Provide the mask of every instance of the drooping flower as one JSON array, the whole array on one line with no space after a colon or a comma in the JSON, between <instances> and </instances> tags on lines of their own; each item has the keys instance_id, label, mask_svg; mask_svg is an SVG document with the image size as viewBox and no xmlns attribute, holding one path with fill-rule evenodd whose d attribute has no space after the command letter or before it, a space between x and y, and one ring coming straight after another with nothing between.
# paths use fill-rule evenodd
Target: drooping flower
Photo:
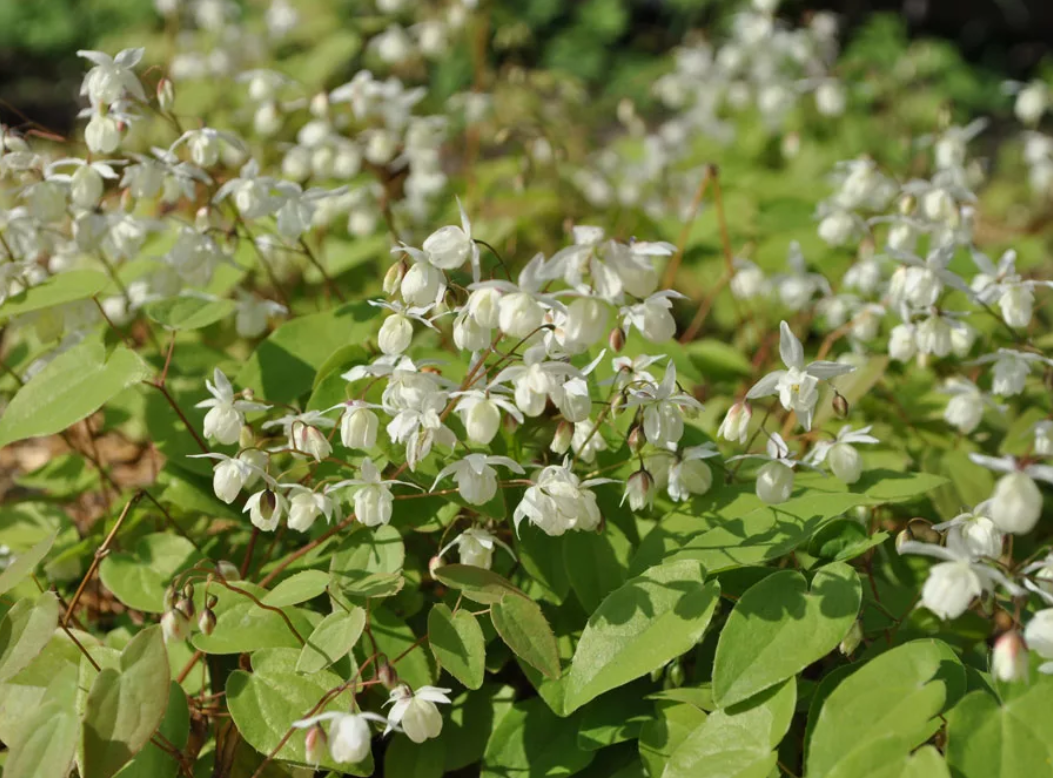
<instances>
[{"instance_id":1,"label":"drooping flower","mask_svg":"<svg viewBox=\"0 0 1053 778\"><path fill-rule=\"evenodd\" d=\"M205 417L203 429L205 437L227 446L237 442L245 419L244 413L267 410L270 406L266 404L245 400L236 400L232 386L222 371L218 367L214 369L213 382L206 381L206 387L213 398L197 403L196 408L210 408Z\"/></svg>"},{"instance_id":2,"label":"drooping flower","mask_svg":"<svg viewBox=\"0 0 1053 778\"><path fill-rule=\"evenodd\" d=\"M388 714L386 733L399 726L412 741L419 744L430 738L437 738L442 731L443 720L436 704L451 704L448 694L451 690L432 686L423 686L414 691L408 685L402 684L391 691L388 702L392 707Z\"/></svg>"}]
</instances>

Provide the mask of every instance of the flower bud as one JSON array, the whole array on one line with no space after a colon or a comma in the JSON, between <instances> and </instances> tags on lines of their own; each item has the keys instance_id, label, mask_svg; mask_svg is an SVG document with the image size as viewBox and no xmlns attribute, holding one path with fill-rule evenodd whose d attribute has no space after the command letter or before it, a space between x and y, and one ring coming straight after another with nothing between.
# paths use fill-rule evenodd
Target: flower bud
<instances>
[{"instance_id":1,"label":"flower bud","mask_svg":"<svg viewBox=\"0 0 1053 778\"><path fill-rule=\"evenodd\" d=\"M635 423L628 436L628 445L631 451L635 453L640 451L645 442L645 436L641 425Z\"/></svg>"},{"instance_id":2,"label":"flower bud","mask_svg":"<svg viewBox=\"0 0 1053 778\"><path fill-rule=\"evenodd\" d=\"M623 502L627 499L632 510L639 511L651 506L654 500L654 479L648 471L642 467L629 477L623 498Z\"/></svg>"},{"instance_id":3,"label":"flower bud","mask_svg":"<svg viewBox=\"0 0 1053 778\"><path fill-rule=\"evenodd\" d=\"M442 559L438 556L434 556L429 559L428 567L429 573L434 579L434 574L436 570L444 564Z\"/></svg>"},{"instance_id":4,"label":"flower bud","mask_svg":"<svg viewBox=\"0 0 1053 778\"><path fill-rule=\"evenodd\" d=\"M391 690L397 687L400 682L398 674L393 665L385 658L379 664L377 671L377 678L386 689Z\"/></svg>"},{"instance_id":5,"label":"flower bud","mask_svg":"<svg viewBox=\"0 0 1053 778\"><path fill-rule=\"evenodd\" d=\"M377 416L371 409L360 407L348 407L341 419L340 431L342 444L346 447L363 450L372 449L376 444L377 433L379 421Z\"/></svg>"},{"instance_id":6,"label":"flower bud","mask_svg":"<svg viewBox=\"0 0 1053 778\"><path fill-rule=\"evenodd\" d=\"M209 608L205 608L201 613L198 622L199 630L206 635L211 635L215 628L217 619L215 613Z\"/></svg>"},{"instance_id":7,"label":"flower bud","mask_svg":"<svg viewBox=\"0 0 1053 778\"><path fill-rule=\"evenodd\" d=\"M332 451L332 447L325 435L316 427L304 424L298 432L297 439L297 448L320 462L329 456Z\"/></svg>"},{"instance_id":8,"label":"flower bud","mask_svg":"<svg viewBox=\"0 0 1053 778\"><path fill-rule=\"evenodd\" d=\"M230 581L235 581L240 579L240 570L235 564L227 560L221 560L216 563L216 568L219 575L223 580Z\"/></svg>"},{"instance_id":9,"label":"flower bud","mask_svg":"<svg viewBox=\"0 0 1053 778\"><path fill-rule=\"evenodd\" d=\"M496 435L500 427L501 415L497 406L488 399L483 399L471 406L464 415L465 429L470 440L483 445L488 445Z\"/></svg>"},{"instance_id":10,"label":"flower bud","mask_svg":"<svg viewBox=\"0 0 1053 778\"><path fill-rule=\"evenodd\" d=\"M625 336L623 331L620 327L615 327L610 332L608 336L608 343L610 348L616 353L621 351L625 344Z\"/></svg>"},{"instance_id":11,"label":"flower bud","mask_svg":"<svg viewBox=\"0 0 1053 778\"><path fill-rule=\"evenodd\" d=\"M174 101L174 88L172 83L167 77L162 77L158 82L156 90L156 95L160 108L164 111L169 111Z\"/></svg>"},{"instance_id":12,"label":"flower bud","mask_svg":"<svg viewBox=\"0 0 1053 778\"><path fill-rule=\"evenodd\" d=\"M895 540L895 544L898 554L904 544L914 540L914 535L909 526L908 526L897 534Z\"/></svg>"},{"instance_id":13,"label":"flower bud","mask_svg":"<svg viewBox=\"0 0 1053 778\"><path fill-rule=\"evenodd\" d=\"M205 599L205 605L206 609L214 609L218 603L218 597L213 594L206 594Z\"/></svg>"},{"instance_id":14,"label":"flower bud","mask_svg":"<svg viewBox=\"0 0 1053 778\"><path fill-rule=\"evenodd\" d=\"M839 650L843 655L847 657L851 656L861 643L863 639L863 629L860 621L856 620L851 627L839 645Z\"/></svg>"},{"instance_id":15,"label":"flower bud","mask_svg":"<svg viewBox=\"0 0 1053 778\"><path fill-rule=\"evenodd\" d=\"M328 738L323 728L319 725L315 725L308 730L305 739L305 753L306 761L312 765L318 765L323 757L324 757L328 747Z\"/></svg>"},{"instance_id":16,"label":"flower bud","mask_svg":"<svg viewBox=\"0 0 1053 778\"><path fill-rule=\"evenodd\" d=\"M397 313L385 318L378 335L378 345L383 353L389 355L398 355L407 349L412 341L413 329L411 321L404 315Z\"/></svg>"},{"instance_id":17,"label":"flower bud","mask_svg":"<svg viewBox=\"0 0 1053 778\"><path fill-rule=\"evenodd\" d=\"M742 401L734 404L730 409L718 429L718 436L730 441L736 441L740 443L745 443L748 437L748 429L752 414L750 403Z\"/></svg>"},{"instance_id":18,"label":"flower bud","mask_svg":"<svg viewBox=\"0 0 1053 778\"><path fill-rule=\"evenodd\" d=\"M573 437L574 425L564 420L558 424L550 450L559 455L565 454L569 450Z\"/></svg>"},{"instance_id":19,"label":"flower bud","mask_svg":"<svg viewBox=\"0 0 1053 778\"><path fill-rule=\"evenodd\" d=\"M165 612L161 619L161 623L163 635L166 642L179 641L183 641L189 636L190 628L190 622L186 615L177 609L174 608Z\"/></svg>"},{"instance_id":20,"label":"flower bud","mask_svg":"<svg viewBox=\"0 0 1053 778\"><path fill-rule=\"evenodd\" d=\"M995 642L992 654L990 667L992 675L1000 681L1011 682L1025 679L1028 671L1028 651L1020 634L1015 629L1001 635Z\"/></svg>"},{"instance_id":21,"label":"flower bud","mask_svg":"<svg viewBox=\"0 0 1053 778\"><path fill-rule=\"evenodd\" d=\"M193 619L196 613L196 609L194 605L193 600L184 596L177 599L174 608L184 614L188 620Z\"/></svg>"},{"instance_id":22,"label":"flower bud","mask_svg":"<svg viewBox=\"0 0 1053 778\"><path fill-rule=\"evenodd\" d=\"M849 404L845 397L838 392L835 391L835 395L832 402L833 408L839 418L847 418L850 409Z\"/></svg>"},{"instance_id":23,"label":"flower bud","mask_svg":"<svg viewBox=\"0 0 1053 778\"><path fill-rule=\"evenodd\" d=\"M163 609L166 611L171 610L174 606L177 592L173 583L173 585L168 586L165 591L163 599Z\"/></svg>"},{"instance_id":24,"label":"flower bud","mask_svg":"<svg viewBox=\"0 0 1053 778\"><path fill-rule=\"evenodd\" d=\"M685 678L684 669L680 661L675 661L668 666L666 674L667 683L665 688L678 688L683 685Z\"/></svg>"}]
</instances>

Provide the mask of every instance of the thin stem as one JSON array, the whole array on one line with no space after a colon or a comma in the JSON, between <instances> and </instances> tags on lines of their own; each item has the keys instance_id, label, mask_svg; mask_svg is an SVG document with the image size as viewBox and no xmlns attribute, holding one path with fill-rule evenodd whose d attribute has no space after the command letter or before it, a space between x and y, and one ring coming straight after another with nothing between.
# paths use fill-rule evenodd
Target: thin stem
<instances>
[{"instance_id":1,"label":"thin stem","mask_svg":"<svg viewBox=\"0 0 1053 778\"><path fill-rule=\"evenodd\" d=\"M308 259L311 263L321 274L327 288L341 303L346 302L346 299L333 280L329 275L320 261L315 255L305 240L301 236L299 243Z\"/></svg>"},{"instance_id":2,"label":"thin stem","mask_svg":"<svg viewBox=\"0 0 1053 778\"><path fill-rule=\"evenodd\" d=\"M62 621L63 626L67 625L70 620L78 602L84 591L89 581L93 576L99 564L109 550L110 544L116 536L131 508L143 497L144 493L140 489L126 504L120 515L101 545L96 551L89 567L67 609Z\"/></svg>"},{"instance_id":3,"label":"thin stem","mask_svg":"<svg viewBox=\"0 0 1053 778\"><path fill-rule=\"evenodd\" d=\"M711 180L715 178L716 167L712 165L707 165L692 200L688 219L684 223L678 240L676 252L670 260L668 264L663 278L662 287L668 289L672 288L686 248L686 244L692 227L697 216L706 191Z\"/></svg>"},{"instance_id":4,"label":"thin stem","mask_svg":"<svg viewBox=\"0 0 1053 778\"><path fill-rule=\"evenodd\" d=\"M169 392L165 385L159 382L143 381L148 385L153 387L159 390L165 398L168 403L176 413L203 453L210 453L209 447L197 432Z\"/></svg>"}]
</instances>

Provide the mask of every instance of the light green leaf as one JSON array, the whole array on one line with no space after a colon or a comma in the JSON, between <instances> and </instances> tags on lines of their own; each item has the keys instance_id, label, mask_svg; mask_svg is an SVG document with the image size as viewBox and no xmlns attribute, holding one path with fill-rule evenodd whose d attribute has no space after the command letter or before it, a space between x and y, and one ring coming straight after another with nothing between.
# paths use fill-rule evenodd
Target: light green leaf
<instances>
[{"instance_id":1,"label":"light green leaf","mask_svg":"<svg viewBox=\"0 0 1053 778\"><path fill-rule=\"evenodd\" d=\"M118 778L174 778L179 771L180 765L173 755L152 742L148 742L144 748L126 765L117 774ZM184 749L189 738L190 716L187 697L180 685L173 680L170 684L170 688L167 710L157 733L178 749Z\"/></svg>"},{"instance_id":2,"label":"light green leaf","mask_svg":"<svg viewBox=\"0 0 1053 778\"><path fill-rule=\"evenodd\" d=\"M192 566L203 558L190 541L180 536L169 533L154 533L139 539L134 554L124 553L110 553L100 564L99 572L102 582L122 603L131 608L149 613L163 613L165 591L178 573Z\"/></svg>"},{"instance_id":3,"label":"light green leaf","mask_svg":"<svg viewBox=\"0 0 1053 778\"><path fill-rule=\"evenodd\" d=\"M753 586L738 600L721 633L716 651L713 675L713 697L721 708L742 701L792 676L836 648L855 621L861 604L862 591L858 576L854 569L842 563L835 563L818 570L809 587L802 573L789 570L774 573Z\"/></svg>"},{"instance_id":4,"label":"light green leaf","mask_svg":"<svg viewBox=\"0 0 1053 778\"><path fill-rule=\"evenodd\" d=\"M57 357L26 383L13 398L0 420L0 447L16 441L60 432L93 413L125 388L150 376L150 370L136 354L120 344L109 355L100 339L90 338Z\"/></svg>"},{"instance_id":5,"label":"light green leaf","mask_svg":"<svg viewBox=\"0 0 1053 778\"><path fill-rule=\"evenodd\" d=\"M350 343L364 343L372 334L378 321L377 309L363 301L344 305L328 311L298 317L281 325L259 344L236 378L236 385L251 388L272 402L290 402L311 390L316 372L337 349Z\"/></svg>"},{"instance_id":6,"label":"light green leaf","mask_svg":"<svg viewBox=\"0 0 1053 778\"><path fill-rule=\"evenodd\" d=\"M580 715L565 719L558 717L537 697L515 704L492 732L482 762L481 778L554 778L558 776L569 776L585 768L593 759L595 752L580 749L577 744Z\"/></svg>"},{"instance_id":7,"label":"light green leaf","mask_svg":"<svg viewBox=\"0 0 1053 778\"><path fill-rule=\"evenodd\" d=\"M21 742L9 744L10 749L3 770L4 778L64 778L68 775L74 756L80 728L80 723L71 705L63 701L47 701L41 705L27 710L25 714L28 718L25 727L28 737Z\"/></svg>"},{"instance_id":8,"label":"light green leaf","mask_svg":"<svg viewBox=\"0 0 1053 778\"><path fill-rule=\"evenodd\" d=\"M361 635L365 622L365 611L361 608L354 608L349 612L337 611L326 616L318 625L307 639L307 643L302 649L296 665L296 671L304 673L314 673L327 667L344 657L351 651Z\"/></svg>"},{"instance_id":9,"label":"light green leaf","mask_svg":"<svg viewBox=\"0 0 1053 778\"><path fill-rule=\"evenodd\" d=\"M536 602L514 594L509 594L501 600L491 605L491 618L496 631L515 654L550 678L557 679L562 675L556 639L552 629Z\"/></svg>"},{"instance_id":10,"label":"light green leaf","mask_svg":"<svg viewBox=\"0 0 1053 778\"><path fill-rule=\"evenodd\" d=\"M16 316L92 297L104 290L109 283L108 277L99 271L89 270L69 270L50 277L39 284L20 293L7 298L0 307L0 323Z\"/></svg>"},{"instance_id":11,"label":"light green leaf","mask_svg":"<svg viewBox=\"0 0 1053 778\"><path fill-rule=\"evenodd\" d=\"M160 626L152 626L143 630L131 640L122 653L119 670L105 668L96 677L87 698L83 727L83 778L111 778L141 750L161 724L167 710L171 679L168 658Z\"/></svg>"},{"instance_id":12,"label":"light green leaf","mask_svg":"<svg viewBox=\"0 0 1053 778\"><path fill-rule=\"evenodd\" d=\"M147 304L144 308L145 313L152 319L171 331L200 329L233 314L236 307L235 301L223 299L210 299L192 296L179 296Z\"/></svg>"},{"instance_id":13,"label":"light green leaf","mask_svg":"<svg viewBox=\"0 0 1053 778\"><path fill-rule=\"evenodd\" d=\"M405 558L405 548L399 531L390 524L368 529L356 523L353 529L341 543L330 561L330 573L336 590L348 589L354 591L370 584L369 577L379 574L396 574L401 572Z\"/></svg>"},{"instance_id":14,"label":"light green leaf","mask_svg":"<svg viewBox=\"0 0 1053 778\"><path fill-rule=\"evenodd\" d=\"M901 738L903 753L931 736L930 719L939 713L946 698L946 685L935 677L948 657L937 640L919 640L899 646L875 658L843 680L827 697L814 724L806 759L808 776L818 778L833 773L840 763L853 759L853 753L874 741L886 738Z\"/></svg>"},{"instance_id":15,"label":"light green leaf","mask_svg":"<svg viewBox=\"0 0 1053 778\"><path fill-rule=\"evenodd\" d=\"M244 595L226 588L213 587L213 592L218 598L217 606L213 609L217 617L216 627L211 635L196 632L191 641L195 648L210 654L235 654L255 651L262 648L294 648L299 650L302 645L279 613L261 607ZM312 625L301 611L294 607L281 608L297 632L305 639L312 632ZM265 596L266 591L248 582L240 581L234 585L240 590L246 591L258 598Z\"/></svg>"},{"instance_id":16,"label":"light green leaf","mask_svg":"<svg viewBox=\"0 0 1053 778\"><path fill-rule=\"evenodd\" d=\"M472 565L450 564L437 568L434 572L435 579L452 588L461 591L466 598L481 604L493 604L501 601L508 594L525 597L523 593L507 580L493 571Z\"/></svg>"},{"instance_id":17,"label":"light green leaf","mask_svg":"<svg viewBox=\"0 0 1053 778\"><path fill-rule=\"evenodd\" d=\"M330 690L340 685L344 679L327 669L312 675L302 675L275 667L257 668L252 674L237 669L229 676L225 688L228 707L240 735L261 754L271 755L295 722L307 716ZM308 767L305 751L305 731L299 729L290 737L276 754L277 759ZM374 770L372 755L359 764L335 764L324 750L317 766L356 776L370 776ZM351 693L346 691L332 698L320 711L348 712L351 702ZM288 664L295 660L296 652L289 652Z\"/></svg>"},{"instance_id":18,"label":"light green leaf","mask_svg":"<svg viewBox=\"0 0 1053 778\"><path fill-rule=\"evenodd\" d=\"M659 668L694 646L702 636L714 612L719 594L719 583L703 584L704 574L698 562L684 560L658 566L631 580L608 596L590 618L575 651L570 672L567 705L568 711L573 711L599 695Z\"/></svg>"},{"instance_id":19,"label":"light green leaf","mask_svg":"<svg viewBox=\"0 0 1053 778\"><path fill-rule=\"evenodd\" d=\"M764 778L775 764L776 756L772 751L782 739L789 726L796 704L796 685L792 678L780 685L769 689L751 700L710 714L702 725L683 740L668 760L661 778Z\"/></svg>"},{"instance_id":20,"label":"light green leaf","mask_svg":"<svg viewBox=\"0 0 1053 778\"><path fill-rule=\"evenodd\" d=\"M949 769L942 755L930 744L917 750L909 760L899 778L952 778Z\"/></svg>"},{"instance_id":21,"label":"light green leaf","mask_svg":"<svg viewBox=\"0 0 1053 778\"><path fill-rule=\"evenodd\" d=\"M1053 711L1050 706L1050 683L1034 684L1027 692L1000 705L998 700L984 691L975 691L967 695L947 715L947 735L946 758L955 775L964 778L1026 778L1049 775L1053 764Z\"/></svg>"},{"instance_id":22,"label":"light green leaf","mask_svg":"<svg viewBox=\"0 0 1053 778\"><path fill-rule=\"evenodd\" d=\"M476 617L466 610L460 610L453 614L445 604L437 603L432 608L428 617L428 635L429 645L439 665L469 689L479 689L483 683L485 668L485 638Z\"/></svg>"},{"instance_id":23,"label":"light green leaf","mask_svg":"<svg viewBox=\"0 0 1053 778\"><path fill-rule=\"evenodd\" d=\"M56 595L51 592L44 592L37 599L22 598L0 619L0 681L11 679L31 663L36 656L41 653L50 640L58 624L60 606Z\"/></svg>"},{"instance_id":24,"label":"light green leaf","mask_svg":"<svg viewBox=\"0 0 1053 778\"><path fill-rule=\"evenodd\" d=\"M691 733L700 728L707 718L707 713L691 704L676 702L659 702L656 706L656 714L642 726L639 738L639 752L650 776L661 776L669 759L679 746Z\"/></svg>"},{"instance_id":25,"label":"light green leaf","mask_svg":"<svg viewBox=\"0 0 1053 778\"><path fill-rule=\"evenodd\" d=\"M31 548L17 555L0 574L0 594L4 594L16 586L23 580L29 577L38 564L49 552L60 531L56 530L53 533L41 540Z\"/></svg>"},{"instance_id":26,"label":"light green leaf","mask_svg":"<svg viewBox=\"0 0 1053 778\"><path fill-rule=\"evenodd\" d=\"M306 570L295 574L282 581L262 598L262 602L268 605L276 607L284 607L301 603L312 599L326 591L330 578L328 574L319 570Z\"/></svg>"}]
</instances>

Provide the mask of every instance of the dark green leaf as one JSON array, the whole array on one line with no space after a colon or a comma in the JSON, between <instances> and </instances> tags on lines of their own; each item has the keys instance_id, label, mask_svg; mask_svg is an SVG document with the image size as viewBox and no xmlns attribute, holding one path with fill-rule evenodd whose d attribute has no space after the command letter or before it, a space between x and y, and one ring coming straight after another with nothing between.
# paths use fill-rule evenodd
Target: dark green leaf
<instances>
[{"instance_id":1,"label":"dark green leaf","mask_svg":"<svg viewBox=\"0 0 1053 778\"><path fill-rule=\"evenodd\" d=\"M515 654L550 678L557 679L562 675L556 639L549 624L537 603L524 597L509 593L505 598L491 605L491 617L496 631Z\"/></svg>"}]
</instances>

